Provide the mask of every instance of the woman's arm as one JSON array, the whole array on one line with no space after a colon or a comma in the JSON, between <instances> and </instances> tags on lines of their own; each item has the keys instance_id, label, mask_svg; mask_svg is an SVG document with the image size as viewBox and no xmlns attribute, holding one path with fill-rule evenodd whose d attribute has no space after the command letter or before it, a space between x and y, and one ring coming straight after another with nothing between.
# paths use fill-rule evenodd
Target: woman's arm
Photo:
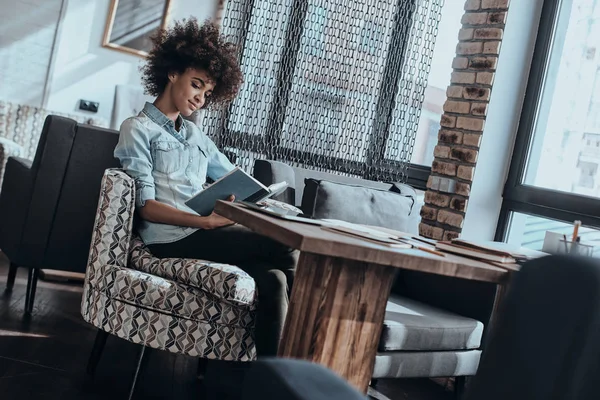
<instances>
[{"instance_id":1,"label":"woman's arm","mask_svg":"<svg viewBox=\"0 0 600 400\"><path fill-rule=\"evenodd\" d=\"M150 146L150 139L148 136L147 129L134 118L128 118L121 124L119 139L118 143L114 151L114 156L119 160L124 171L135 180L136 192L136 207L140 208L144 206L147 200L155 200L155 186L152 171L153 167Z\"/></svg>"},{"instance_id":2,"label":"woman's arm","mask_svg":"<svg viewBox=\"0 0 600 400\"><path fill-rule=\"evenodd\" d=\"M213 212L211 215L205 217L179 210L171 206L155 200L147 200L144 206L139 209L140 216L144 219L150 222L204 229L214 229L220 227L234 224L235 223ZM233 201L233 196L228 200Z\"/></svg>"},{"instance_id":3,"label":"woman's arm","mask_svg":"<svg viewBox=\"0 0 600 400\"><path fill-rule=\"evenodd\" d=\"M182 211L168 205L155 200L155 186L152 171L153 166L150 150L150 139L144 126L133 118L129 118L121 125L119 141L115 149L114 154L120 161L125 172L134 178L136 187L136 206L142 218L151 222L206 229L210 229L233 224L233 222L214 213L206 217Z\"/></svg>"}]
</instances>

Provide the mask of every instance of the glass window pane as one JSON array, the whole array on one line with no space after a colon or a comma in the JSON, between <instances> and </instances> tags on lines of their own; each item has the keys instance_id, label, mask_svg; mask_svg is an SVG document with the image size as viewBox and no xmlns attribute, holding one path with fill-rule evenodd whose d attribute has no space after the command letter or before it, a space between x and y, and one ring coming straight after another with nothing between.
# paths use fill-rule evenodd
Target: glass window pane
<instances>
[{"instance_id":1,"label":"glass window pane","mask_svg":"<svg viewBox=\"0 0 600 400\"><path fill-rule=\"evenodd\" d=\"M285 117L280 145L284 148L324 156L330 156L364 163L369 141L368 135L373 120L387 56L388 47L393 28L393 17L398 2L394 0L379 1L377 7L370 7L366 13L363 8L371 3L349 3L342 0L329 1L309 0L307 14L291 88L288 107Z\"/></svg>"},{"instance_id":2,"label":"glass window pane","mask_svg":"<svg viewBox=\"0 0 600 400\"><path fill-rule=\"evenodd\" d=\"M254 135L262 135L267 131L269 111L275 95L277 76L277 66L280 61L284 47L285 35L293 0L281 0L282 4L267 0L259 0L254 3L243 54L241 66L244 77L244 82L239 94L232 104L229 122L229 129L236 132L242 132ZM265 32L269 32L269 36L265 36Z\"/></svg>"},{"instance_id":3,"label":"glass window pane","mask_svg":"<svg viewBox=\"0 0 600 400\"><path fill-rule=\"evenodd\" d=\"M438 34L434 50L430 73L427 84L412 155L410 163L431 166L434 158L433 153L434 148L437 143L441 116L443 112L443 106L446 99L446 90L450 82L453 58L455 57L456 45L458 41L458 33L461 27L461 19L464 12L464 1L445 1L442 10L442 14L438 29ZM389 138L395 138L394 131Z\"/></svg>"},{"instance_id":4,"label":"glass window pane","mask_svg":"<svg viewBox=\"0 0 600 400\"><path fill-rule=\"evenodd\" d=\"M600 179L598 175L598 166L600 162L600 0L563 1L559 15L550 57L548 63L537 115L534 126L534 133L529 151L524 183L533 186L595 197L600 197Z\"/></svg>"},{"instance_id":5,"label":"glass window pane","mask_svg":"<svg viewBox=\"0 0 600 400\"><path fill-rule=\"evenodd\" d=\"M573 224L521 213L513 212L511 216L511 220L508 231L507 242L514 245L540 251L543 249L544 239L547 231L554 232L566 235L567 239L571 240L573 232ZM581 238L581 243L594 246L593 257L600 257L600 231L598 230L582 226L579 230L579 235Z\"/></svg>"}]
</instances>

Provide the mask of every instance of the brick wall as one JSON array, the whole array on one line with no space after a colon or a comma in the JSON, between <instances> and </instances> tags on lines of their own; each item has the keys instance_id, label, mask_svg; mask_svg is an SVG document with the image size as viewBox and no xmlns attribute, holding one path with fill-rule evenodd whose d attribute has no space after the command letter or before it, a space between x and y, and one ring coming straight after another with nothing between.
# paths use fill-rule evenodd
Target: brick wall
<instances>
[{"instance_id":1,"label":"brick wall","mask_svg":"<svg viewBox=\"0 0 600 400\"><path fill-rule=\"evenodd\" d=\"M419 229L420 235L431 238L447 240L458 237L462 229L483 132L499 54L510 0L466 0L465 5L465 13L462 18L462 28L459 33L450 85L447 89L447 99L444 105L444 113L441 118L441 128L438 135L438 143L434 150L434 158L425 196L425 204L421 211L422 220Z\"/></svg>"}]
</instances>

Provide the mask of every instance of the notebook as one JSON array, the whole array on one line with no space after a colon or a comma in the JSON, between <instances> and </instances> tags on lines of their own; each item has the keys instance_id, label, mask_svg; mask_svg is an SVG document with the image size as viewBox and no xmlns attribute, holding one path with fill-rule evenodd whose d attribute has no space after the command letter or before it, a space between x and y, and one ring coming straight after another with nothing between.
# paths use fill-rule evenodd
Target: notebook
<instances>
[{"instance_id":1,"label":"notebook","mask_svg":"<svg viewBox=\"0 0 600 400\"><path fill-rule=\"evenodd\" d=\"M195 195L184 203L189 207L200 215L205 216L210 215L213 211L217 200L227 200L230 195L234 195L237 201L243 201L253 203L259 202L275 195L282 193L288 186L287 181L276 183L267 187L238 167L236 168L206 188Z\"/></svg>"}]
</instances>

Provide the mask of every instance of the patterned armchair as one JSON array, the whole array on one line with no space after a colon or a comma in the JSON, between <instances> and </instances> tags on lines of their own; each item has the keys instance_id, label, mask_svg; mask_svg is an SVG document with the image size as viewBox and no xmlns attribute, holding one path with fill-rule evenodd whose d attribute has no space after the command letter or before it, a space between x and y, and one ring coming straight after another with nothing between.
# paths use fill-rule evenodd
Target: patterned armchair
<instances>
[{"instance_id":1,"label":"patterned armchair","mask_svg":"<svg viewBox=\"0 0 600 400\"><path fill-rule=\"evenodd\" d=\"M237 266L190 259L160 259L153 256L138 237L132 234L135 189L133 180L120 169L107 169L103 177L87 269L81 308L83 319L100 329L88 365L88 373L93 375L109 333L142 346L138 369L143 360L146 347L174 352L201 358L234 361L251 361L255 359L254 330L256 296L255 281ZM131 388L133 393L137 376L137 371Z\"/></svg>"},{"instance_id":2,"label":"patterned armchair","mask_svg":"<svg viewBox=\"0 0 600 400\"><path fill-rule=\"evenodd\" d=\"M5 167L9 157L19 157L33 161L44 122L46 118L50 114L69 118L83 124L87 124L102 127L107 127L108 123L106 120L73 114L59 113L42 108L26 105L12 103L0 100L0 188L1 188Z\"/></svg>"}]
</instances>

